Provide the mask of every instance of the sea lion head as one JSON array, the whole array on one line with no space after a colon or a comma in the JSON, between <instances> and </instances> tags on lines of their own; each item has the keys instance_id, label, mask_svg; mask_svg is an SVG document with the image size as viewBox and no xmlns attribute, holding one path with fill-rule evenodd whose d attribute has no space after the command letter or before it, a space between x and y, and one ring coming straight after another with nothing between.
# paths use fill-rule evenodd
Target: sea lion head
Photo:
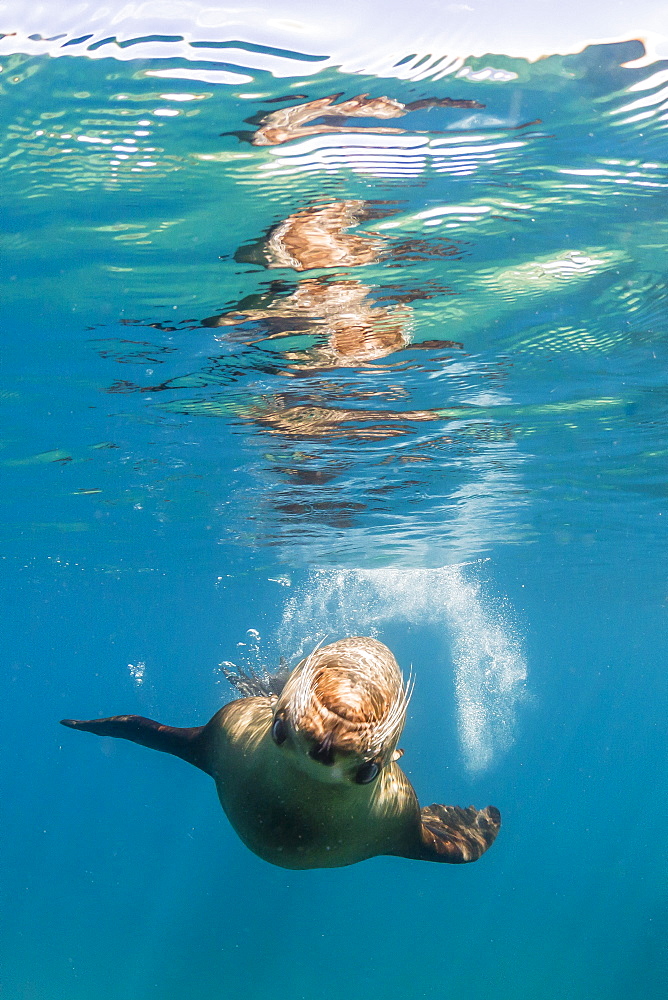
<instances>
[{"instance_id":1,"label":"sea lion head","mask_svg":"<svg viewBox=\"0 0 668 1000\"><path fill-rule=\"evenodd\" d=\"M388 648L376 640L365 637L352 637L316 649L293 670L274 708L272 735L275 743L291 755L296 765L318 780L330 783L354 783L360 785L371 783L385 765L400 755L396 745L404 725L409 695L396 661Z\"/></svg>"}]
</instances>

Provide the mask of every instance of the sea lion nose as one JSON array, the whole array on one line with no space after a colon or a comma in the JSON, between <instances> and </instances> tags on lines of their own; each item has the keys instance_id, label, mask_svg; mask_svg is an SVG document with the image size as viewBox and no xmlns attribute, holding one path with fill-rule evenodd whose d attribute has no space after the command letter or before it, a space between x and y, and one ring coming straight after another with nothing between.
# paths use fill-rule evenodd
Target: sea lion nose
<instances>
[{"instance_id":1,"label":"sea lion nose","mask_svg":"<svg viewBox=\"0 0 668 1000\"><path fill-rule=\"evenodd\" d=\"M321 742L315 744L309 751L309 756L314 760L326 766L333 766L335 762L333 746L331 736L327 735Z\"/></svg>"}]
</instances>

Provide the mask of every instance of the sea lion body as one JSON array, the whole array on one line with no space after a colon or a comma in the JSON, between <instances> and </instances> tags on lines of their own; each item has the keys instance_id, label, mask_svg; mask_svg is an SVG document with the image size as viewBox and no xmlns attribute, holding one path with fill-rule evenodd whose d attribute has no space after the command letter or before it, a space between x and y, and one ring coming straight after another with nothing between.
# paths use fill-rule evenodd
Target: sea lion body
<instances>
[{"instance_id":1,"label":"sea lion body","mask_svg":"<svg viewBox=\"0 0 668 1000\"><path fill-rule=\"evenodd\" d=\"M403 726L409 695L396 662L387 646L367 637L352 637L315 650L280 683L271 675L259 680L243 674L231 677L245 696L222 707L205 726L180 730L132 715L92 721L63 720L63 725L104 735L120 737L181 757L213 776L222 807L242 841L262 859L290 870L346 866L381 854L457 863L475 860L493 843L501 822L495 807L480 810L434 805L421 810L411 783L395 762L402 753L395 748Z\"/></svg>"},{"instance_id":2,"label":"sea lion body","mask_svg":"<svg viewBox=\"0 0 668 1000\"><path fill-rule=\"evenodd\" d=\"M322 765L308 759L304 767L294 750L276 745L271 736L273 709L269 698L256 697L236 701L224 707L210 723L210 756L212 771L222 807L239 836L252 851L267 861L285 868L297 869L344 866L381 854L391 853L402 844L411 818L420 813L412 787L399 767L392 763L381 772L377 781L369 786L337 781L338 773L327 772L327 781L321 778Z\"/></svg>"}]
</instances>

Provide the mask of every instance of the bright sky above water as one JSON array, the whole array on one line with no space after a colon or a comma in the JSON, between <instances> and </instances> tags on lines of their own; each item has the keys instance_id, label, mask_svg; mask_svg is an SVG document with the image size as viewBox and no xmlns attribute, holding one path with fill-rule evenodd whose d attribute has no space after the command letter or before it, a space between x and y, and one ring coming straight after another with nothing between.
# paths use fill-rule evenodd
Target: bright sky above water
<instances>
[{"instance_id":1,"label":"bright sky above water","mask_svg":"<svg viewBox=\"0 0 668 1000\"><path fill-rule=\"evenodd\" d=\"M87 54L95 57L140 58L160 56L217 59L269 70L279 77L294 73L294 60L269 53L192 48L190 42L238 42L324 58L322 62L303 62L302 72L308 76L330 63L346 70L420 78L458 69L456 59L497 53L534 60L544 55L578 52L591 43L639 39L646 45L648 62L668 55L665 6L662 0L610 0L604 3L550 0L523 4L485 0L445 3L422 0L411 3L409 18L401 4L390 8L379 0L342 0L334 5L324 0L277 0L249 5L185 2L25 4L25 0L0 1L0 31L10 36L0 41L0 53L22 51L34 54ZM398 67L394 64L413 53L417 56ZM117 43L140 40L122 49ZM161 34L170 40L151 41Z\"/></svg>"}]
</instances>

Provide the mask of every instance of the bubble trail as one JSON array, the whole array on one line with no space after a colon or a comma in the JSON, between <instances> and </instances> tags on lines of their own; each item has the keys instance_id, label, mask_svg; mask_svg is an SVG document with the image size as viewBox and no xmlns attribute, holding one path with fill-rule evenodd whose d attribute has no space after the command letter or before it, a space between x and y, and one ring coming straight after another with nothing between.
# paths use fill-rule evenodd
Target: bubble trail
<instances>
[{"instance_id":1,"label":"bubble trail","mask_svg":"<svg viewBox=\"0 0 668 1000\"><path fill-rule=\"evenodd\" d=\"M514 742L517 708L526 690L527 669L521 642L507 605L484 594L481 582L473 577L473 567L462 564L432 569L313 569L307 581L286 602L278 635L279 646L292 654L303 655L314 641L346 635L364 634L377 635L381 625L404 621L435 626L443 647L451 650L459 742L466 767L473 772L485 770ZM308 632L310 622L315 630Z\"/></svg>"}]
</instances>

